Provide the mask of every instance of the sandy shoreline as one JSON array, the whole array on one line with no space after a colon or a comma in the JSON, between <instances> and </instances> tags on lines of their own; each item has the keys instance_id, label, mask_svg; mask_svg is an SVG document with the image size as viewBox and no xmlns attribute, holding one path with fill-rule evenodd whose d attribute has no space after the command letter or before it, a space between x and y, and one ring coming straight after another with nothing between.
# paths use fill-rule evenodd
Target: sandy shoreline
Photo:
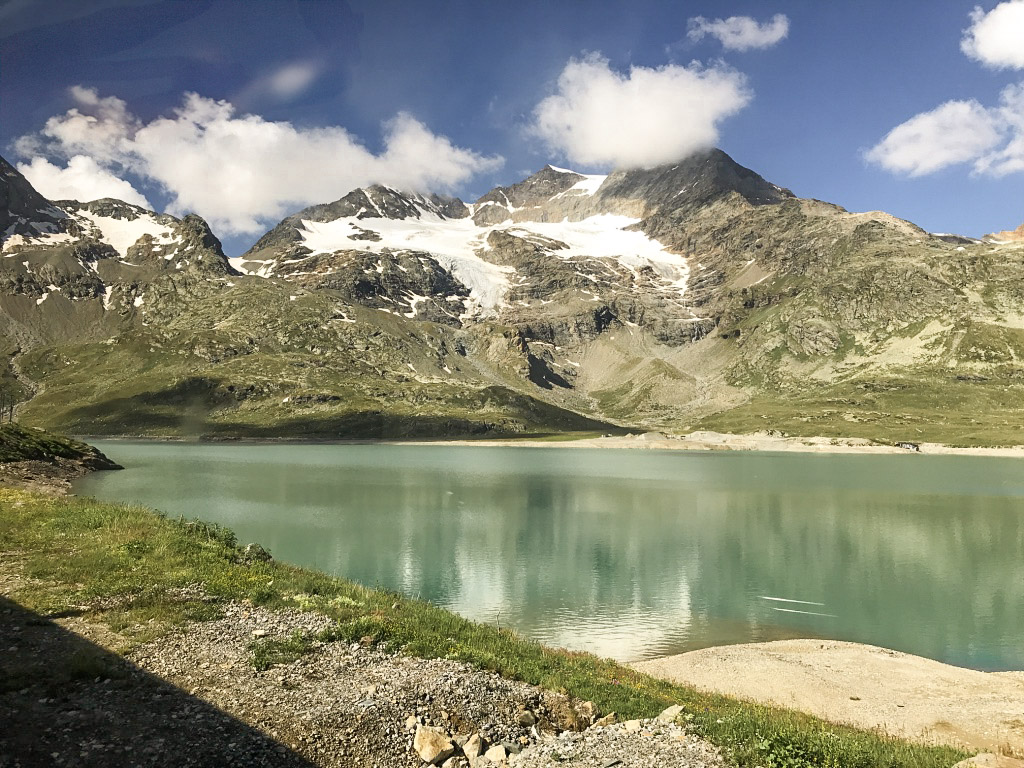
<instances>
[{"instance_id":1,"label":"sandy shoreline","mask_svg":"<svg viewBox=\"0 0 1024 768\"><path fill-rule=\"evenodd\" d=\"M807 712L827 720L878 730L920 742L949 744L975 751L995 752L1008 749L1024 754L1024 672L988 673L951 666L929 659L858 643L805 639L715 647L631 664L634 668L653 676L733 696Z\"/></svg>"},{"instance_id":2,"label":"sandy shoreline","mask_svg":"<svg viewBox=\"0 0 1024 768\"><path fill-rule=\"evenodd\" d=\"M329 438L274 437L256 438L157 436L135 435L74 435L75 439L85 442L96 441L137 441L179 443L257 445L269 444L280 445L415 445L544 448L630 449L653 450L787 452L850 454L933 455L950 455L1024 458L1024 445L997 447L962 447L923 442L915 444L917 450L878 443L862 438L842 438L783 436L769 432L738 434L699 431L683 435L671 436L658 432L587 438L547 439L523 437L485 438Z\"/></svg>"},{"instance_id":3,"label":"sandy shoreline","mask_svg":"<svg viewBox=\"0 0 1024 768\"><path fill-rule=\"evenodd\" d=\"M816 453L929 455L956 455L1024 458L1024 446L1000 447L957 447L934 443L919 443L916 450L881 444L860 438L788 437L767 433L741 435L702 431L676 437L654 432L636 435L614 436L558 441L508 438L501 439L381 440L385 444L509 447L569 447L578 448L710 451L807 452Z\"/></svg>"}]
</instances>

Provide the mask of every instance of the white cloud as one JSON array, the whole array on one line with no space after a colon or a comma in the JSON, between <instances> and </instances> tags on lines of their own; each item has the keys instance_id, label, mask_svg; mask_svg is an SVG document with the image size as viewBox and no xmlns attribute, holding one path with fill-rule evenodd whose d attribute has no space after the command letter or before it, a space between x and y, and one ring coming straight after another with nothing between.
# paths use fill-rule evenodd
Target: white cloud
<instances>
[{"instance_id":1,"label":"white cloud","mask_svg":"<svg viewBox=\"0 0 1024 768\"><path fill-rule=\"evenodd\" d=\"M288 102L302 95L312 86L323 71L323 65L315 60L299 60L278 67L267 72L256 78L231 98L232 103L247 108L251 105L269 102L273 103Z\"/></svg>"},{"instance_id":2,"label":"white cloud","mask_svg":"<svg viewBox=\"0 0 1024 768\"><path fill-rule=\"evenodd\" d=\"M1024 172L1024 82L1005 88L1001 95L1001 105L995 112L996 119L1003 127L1009 139L1002 148L978 158L975 164L975 171L999 177L1014 173Z\"/></svg>"},{"instance_id":3,"label":"white cloud","mask_svg":"<svg viewBox=\"0 0 1024 768\"><path fill-rule=\"evenodd\" d=\"M319 74L319 67L310 62L298 62L283 66L271 74L267 80L267 87L270 92L281 98L292 98L302 93L310 87Z\"/></svg>"},{"instance_id":4,"label":"white cloud","mask_svg":"<svg viewBox=\"0 0 1024 768\"><path fill-rule=\"evenodd\" d=\"M961 41L961 49L965 54L989 67L999 69L1007 68L1024 69L1024 0L1010 0L1000 3L988 13L978 6L971 14L972 25L964 31L964 36Z\"/></svg>"},{"instance_id":5,"label":"white cloud","mask_svg":"<svg viewBox=\"0 0 1024 768\"><path fill-rule=\"evenodd\" d=\"M114 198L149 209L152 207L146 198L129 183L99 166L90 156L76 155L69 159L67 166L62 168L41 157L34 157L31 163L18 163L17 168L40 194L51 200L72 199L85 202L107 197Z\"/></svg>"},{"instance_id":6,"label":"white cloud","mask_svg":"<svg viewBox=\"0 0 1024 768\"><path fill-rule=\"evenodd\" d=\"M189 93L173 115L143 124L130 114L124 101L113 97L101 98L91 89L74 89L72 94L80 106L48 120L40 136L26 137L15 144L20 153L31 155L42 150L57 156L89 155L107 168L128 171L162 185L172 199L167 210L176 215L194 211L228 234L256 233L300 206L337 199L355 187L378 183L414 190L446 190L478 173L499 168L504 160L453 146L448 139L434 134L412 116L402 113L385 125L385 149L380 155L370 152L342 127L300 128L286 122L272 122L255 115L238 115L232 104Z\"/></svg>"},{"instance_id":7,"label":"white cloud","mask_svg":"<svg viewBox=\"0 0 1024 768\"><path fill-rule=\"evenodd\" d=\"M975 101L949 101L930 111L918 114L890 131L880 142L866 153L866 159L890 171L915 177L929 174L956 164L972 163L973 172L997 177L1024 170L1024 83L1004 88L999 107L988 108Z\"/></svg>"},{"instance_id":8,"label":"white cloud","mask_svg":"<svg viewBox=\"0 0 1024 768\"><path fill-rule=\"evenodd\" d=\"M15 151L24 156L30 156L40 151L49 143L59 147L62 156L86 155L105 165L123 160L128 152L132 134L139 128L139 122L128 112L126 103L115 97L100 98L94 89L73 86L69 93L78 105L62 115L51 117L46 123L39 135L23 136L15 142Z\"/></svg>"},{"instance_id":9,"label":"white cloud","mask_svg":"<svg viewBox=\"0 0 1024 768\"><path fill-rule=\"evenodd\" d=\"M632 67L628 75L612 71L607 59L599 54L589 54L583 58L570 60L560 75L555 92L541 101L535 109L530 132L544 140L554 152L563 154L569 161L586 166L649 167L682 158L698 150L713 146L718 138L717 124L723 119L741 110L752 98L743 75L722 65L703 67L695 63L688 66L669 65L658 68Z\"/></svg>"},{"instance_id":10,"label":"white cloud","mask_svg":"<svg viewBox=\"0 0 1024 768\"><path fill-rule=\"evenodd\" d=\"M700 16L689 19L687 37L693 41L700 41L706 36L716 37L726 50L745 51L751 49L764 49L775 45L787 36L789 29L789 18L783 14L776 14L768 21L761 23L748 16L734 16L724 19L710 19Z\"/></svg>"},{"instance_id":11,"label":"white cloud","mask_svg":"<svg viewBox=\"0 0 1024 768\"><path fill-rule=\"evenodd\" d=\"M867 158L891 171L916 176L928 174L954 164L970 161L991 150L1000 140L1000 134L989 111L977 102L973 101L949 101L930 111L918 114L890 131L879 144L868 151Z\"/></svg>"}]
</instances>

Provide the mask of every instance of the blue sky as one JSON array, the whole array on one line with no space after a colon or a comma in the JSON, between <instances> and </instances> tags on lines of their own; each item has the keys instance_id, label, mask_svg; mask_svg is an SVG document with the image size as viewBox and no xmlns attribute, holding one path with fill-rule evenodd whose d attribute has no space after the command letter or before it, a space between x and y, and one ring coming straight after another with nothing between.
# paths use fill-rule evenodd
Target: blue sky
<instances>
[{"instance_id":1,"label":"blue sky","mask_svg":"<svg viewBox=\"0 0 1024 768\"><path fill-rule=\"evenodd\" d=\"M107 190L131 189L154 207L178 213L193 209L213 222L231 254L244 249L286 212L338 197L379 174L410 186L444 188L469 200L498 184L515 182L548 163L599 173L638 156L616 154L627 145L689 146L707 135L742 164L803 196L829 200L852 210L884 209L930 230L979 235L1024 223L1024 173L1012 142L1024 135L1024 112L1007 93L1024 80L1024 61L1018 61L1011 33L1021 1L985 2L972 20L975 2L907 2L688 2L677 0L614 2L351 2L312 0L107 2L9 0L0 10L0 153L27 169L38 186L67 184ZM613 113L620 94L654 133L631 140L636 120L617 133L589 140L538 126L538 107L548 97L556 127L585 113L564 81L572 61L592 64L576 71L585 89L604 82ZM698 40L693 20L747 16L766 26L777 13L786 15L784 38L747 50L730 49L710 31ZM974 55L963 52L960 41L999 6L1004 15L979 32ZM688 88L702 88L693 107L667 105ZM69 109L100 118L85 126L67 118ZM890 131L924 113L925 117L881 145ZM646 93L639 75L660 72ZM249 179L246 162L264 174Z\"/></svg>"}]
</instances>

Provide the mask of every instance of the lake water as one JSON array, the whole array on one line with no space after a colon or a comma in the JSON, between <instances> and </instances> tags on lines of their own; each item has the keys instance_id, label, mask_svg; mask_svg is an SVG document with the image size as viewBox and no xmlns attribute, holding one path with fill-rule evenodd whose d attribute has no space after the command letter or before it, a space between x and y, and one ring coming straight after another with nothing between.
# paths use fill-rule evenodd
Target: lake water
<instances>
[{"instance_id":1,"label":"lake water","mask_svg":"<svg viewBox=\"0 0 1024 768\"><path fill-rule=\"evenodd\" d=\"M719 644L811 636L865 642L982 670L1024 669L1024 460L999 458L694 452L469 446L355 445L239 445L101 441L96 444L128 471L95 473L77 483L76 491L105 499L140 502L166 512L220 523L235 530L241 543L257 540L278 558L432 601L473 619L508 626L545 643L629 661Z\"/></svg>"}]
</instances>

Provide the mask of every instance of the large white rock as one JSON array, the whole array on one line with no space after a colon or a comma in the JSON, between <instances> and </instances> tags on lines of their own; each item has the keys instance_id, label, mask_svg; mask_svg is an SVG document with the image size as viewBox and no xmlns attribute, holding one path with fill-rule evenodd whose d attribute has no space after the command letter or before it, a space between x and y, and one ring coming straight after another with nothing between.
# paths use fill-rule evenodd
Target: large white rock
<instances>
[{"instance_id":1,"label":"large white rock","mask_svg":"<svg viewBox=\"0 0 1024 768\"><path fill-rule=\"evenodd\" d=\"M443 729L431 726L419 725L416 730L413 747L422 760L430 764L439 765L456 753L456 747Z\"/></svg>"}]
</instances>

